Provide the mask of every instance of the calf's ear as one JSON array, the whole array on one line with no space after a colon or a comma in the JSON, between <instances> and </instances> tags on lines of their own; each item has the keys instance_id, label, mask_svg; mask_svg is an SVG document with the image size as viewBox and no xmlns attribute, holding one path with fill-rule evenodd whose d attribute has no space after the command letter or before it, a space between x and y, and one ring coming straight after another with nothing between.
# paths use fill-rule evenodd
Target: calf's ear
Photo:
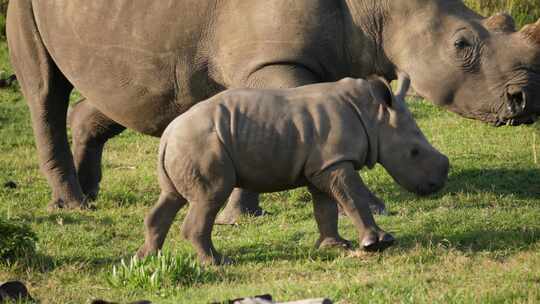
<instances>
[{"instance_id":1,"label":"calf's ear","mask_svg":"<svg viewBox=\"0 0 540 304\"><path fill-rule=\"evenodd\" d=\"M369 80L370 87L371 93L376 102L378 102L390 108L394 107L394 102L395 102L391 87L384 79L378 77Z\"/></svg>"}]
</instances>

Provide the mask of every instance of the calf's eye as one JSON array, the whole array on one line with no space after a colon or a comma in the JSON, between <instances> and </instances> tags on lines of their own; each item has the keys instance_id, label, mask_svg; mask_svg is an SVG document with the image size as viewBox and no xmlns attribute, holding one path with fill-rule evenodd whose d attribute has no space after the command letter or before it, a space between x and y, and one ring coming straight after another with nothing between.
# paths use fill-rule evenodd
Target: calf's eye
<instances>
[{"instance_id":1,"label":"calf's eye","mask_svg":"<svg viewBox=\"0 0 540 304\"><path fill-rule=\"evenodd\" d=\"M465 40L463 39L459 39L454 42L454 44L455 48L460 50L465 48L471 45Z\"/></svg>"}]
</instances>

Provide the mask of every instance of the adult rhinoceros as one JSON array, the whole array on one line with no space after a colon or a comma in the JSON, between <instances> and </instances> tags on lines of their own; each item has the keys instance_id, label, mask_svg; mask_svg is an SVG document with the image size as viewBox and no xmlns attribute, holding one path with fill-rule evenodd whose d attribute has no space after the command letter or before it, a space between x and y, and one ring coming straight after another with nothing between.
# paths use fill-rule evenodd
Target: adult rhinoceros
<instances>
[{"instance_id":1,"label":"adult rhinoceros","mask_svg":"<svg viewBox=\"0 0 540 304\"><path fill-rule=\"evenodd\" d=\"M172 120L196 103L226 88L235 87L279 88L340 79L345 76L360 77L377 74L393 80L398 69L411 75L414 89L431 101L463 116L499 124L507 122L517 124L529 122L540 109L540 22L516 33L511 17L500 14L486 19L465 7L460 0L170 0L165 1L139 0L16 0L9 3L7 30L12 62L30 108L41 166L53 191L52 205L71 208L85 206L85 196L96 196L101 173L100 166L102 149L106 141L127 127L149 135L159 136ZM257 195L236 190L224 220L232 220L240 210L257 211ZM71 119L74 137L74 158L70 152L66 130L66 117L69 95L74 87L89 99L73 108Z\"/></svg>"}]
</instances>

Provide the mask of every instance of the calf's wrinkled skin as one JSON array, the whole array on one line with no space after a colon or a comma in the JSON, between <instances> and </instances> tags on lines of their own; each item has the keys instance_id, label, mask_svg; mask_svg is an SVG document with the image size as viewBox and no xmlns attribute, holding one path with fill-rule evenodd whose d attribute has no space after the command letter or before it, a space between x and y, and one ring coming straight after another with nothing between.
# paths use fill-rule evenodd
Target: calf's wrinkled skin
<instances>
[{"instance_id":1,"label":"calf's wrinkled skin","mask_svg":"<svg viewBox=\"0 0 540 304\"><path fill-rule=\"evenodd\" d=\"M394 242L393 236L378 227L369 208L370 201L375 197L363 183L356 171L365 166L371 168L379 162L398 183L408 190L422 194L435 192L443 187L447 178L449 163L447 158L430 145L416 124L403 100L408 88L408 79L403 77L398 95L395 99L390 88L383 80L358 80L349 78L333 83L314 84L293 89L276 90L236 89L226 91L198 104L174 120L166 129L161 139L158 165L161 190L159 201L146 218L145 244L138 251L138 257L144 257L161 249L167 233L176 214L189 201L190 208L182 226L182 235L192 242L202 263L227 263L228 259L220 255L213 246L211 239L212 227L217 214L235 186L261 193L286 190L307 185L313 198L315 216L320 233L317 246L336 246L349 247L350 243L339 235L337 227L338 216L337 203L343 208L358 230L361 245L366 251L383 250Z\"/></svg>"},{"instance_id":2,"label":"calf's wrinkled skin","mask_svg":"<svg viewBox=\"0 0 540 304\"><path fill-rule=\"evenodd\" d=\"M397 69L408 73L417 92L433 102L461 115L497 124L518 124L530 122L540 110L540 24L533 24L517 33L510 16L501 15L485 18L468 9L458 0L275 0L269 1L217 0L156 1L144 0L18 0L9 2L7 29L11 60L30 108L41 167L52 189L52 207L78 208L86 206L86 197L93 199L97 196L101 174L101 155L105 142L127 127L149 135L159 136L172 120L195 104L227 88L290 88L312 83L334 81L346 77L364 78L374 74L393 80ZM259 213L256 193L235 190L222 222L232 222L241 211ZM74 106L70 119L73 130L74 153L70 151L66 131L66 117L69 95L74 86L88 99Z\"/></svg>"}]
</instances>

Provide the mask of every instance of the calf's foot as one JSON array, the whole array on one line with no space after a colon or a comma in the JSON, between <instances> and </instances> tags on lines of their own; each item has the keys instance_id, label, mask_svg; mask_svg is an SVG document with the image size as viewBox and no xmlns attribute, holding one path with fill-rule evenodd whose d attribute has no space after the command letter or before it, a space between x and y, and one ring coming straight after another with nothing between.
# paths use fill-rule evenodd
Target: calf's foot
<instances>
[{"instance_id":1,"label":"calf's foot","mask_svg":"<svg viewBox=\"0 0 540 304\"><path fill-rule=\"evenodd\" d=\"M145 244L139 248L136 254L137 258L142 259L143 259L149 256L157 254L158 250L158 248L153 248L153 247L146 244Z\"/></svg>"},{"instance_id":2,"label":"calf's foot","mask_svg":"<svg viewBox=\"0 0 540 304\"><path fill-rule=\"evenodd\" d=\"M239 218L243 215L256 216L260 216L264 215L264 211L259 205L259 194L254 192L249 191L236 188L231 194L229 198L228 202L226 206L221 212L214 223L224 225L232 225L238 222Z\"/></svg>"},{"instance_id":3,"label":"calf's foot","mask_svg":"<svg viewBox=\"0 0 540 304\"><path fill-rule=\"evenodd\" d=\"M378 252L383 251L387 248L391 246L395 243L395 238L390 234L386 232L382 231L371 231L366 233L362 239L361 242L362 249L369 252Z\"/></svg>"}]
</instances>

